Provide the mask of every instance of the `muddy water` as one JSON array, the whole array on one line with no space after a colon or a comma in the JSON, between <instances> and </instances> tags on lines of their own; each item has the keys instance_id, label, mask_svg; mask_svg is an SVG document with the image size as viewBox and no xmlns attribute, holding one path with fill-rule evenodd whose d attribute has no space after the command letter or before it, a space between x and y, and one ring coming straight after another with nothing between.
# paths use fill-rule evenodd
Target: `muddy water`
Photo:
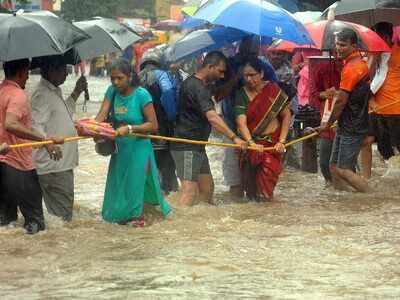
<instances>
[{"instance_id":1,"label":"muddy water","mask_svg":"<svg viewBox=\"0 0 400 300\"><path fill-rule=\"evenodd\" d=\"M0 299L200 299L259 299L400 299L400 178L380 178L385 171L384 163L375 158L374 178L371 183L377 190L369 195L342 193L323 188L323 179L318 175L286 170L280 181L274 202L263 204L233 202L222 183L221 161L223 155L220 149L208 149L216 184L217 206L201 205L190 208L178 207L176 194L169 197L174 210L172 219L163 220L156 209L148 207L144 215L148 224L143 230L107 224L101 220L100 213L108 160L96 155L91 141L82 141L80 145L80 166L76 171L76 203L74 221L66 225L46 214L48 230L35 236L25 235L19 222L17 228L0 228ZM108 84L108 80L90 79L92 98L100 100ZM94 115L100 104L90 102L88 115ZM66 82L65 91L72 91L74 76ZM37 77L32 77L29 89L37 82Z\"/></svg>"}]
</instances>

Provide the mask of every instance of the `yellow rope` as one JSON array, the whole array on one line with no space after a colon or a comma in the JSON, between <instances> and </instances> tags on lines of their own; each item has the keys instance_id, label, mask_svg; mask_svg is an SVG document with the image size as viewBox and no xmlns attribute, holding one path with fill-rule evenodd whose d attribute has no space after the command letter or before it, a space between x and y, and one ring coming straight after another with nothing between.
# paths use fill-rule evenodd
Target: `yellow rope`
<instances>
[{"instance_id":1,"label":"yellow rope","mask_svg":"<svg viewBox=\"0 0 400 300\"><path fill-rule=\"evenodd\" d=\"M147 138L155 140L160 140L178 143L182 143L198 145L211 146L240 149L240 145L219 142L203 141L192 140L180 138L162 136L136 133L132 133L131 136L143 138ZM33 142L20 144L10 145L10 149L16 149L26 147L40 147L46 145L53 144L53 141L49 140L47 141L37 142ZM305 141L319 135L319 132L314 132L307 135L297 139L291 141L285 144L285 148ZM81 136L76 136L72 137L64 138L64 142L69 142L92 138L93 137ZM400 100L382 106L378 108L375 112L383 109L398 103L400 103ZM264 147L264 151L273 151L275 147ZM258 150L254 147L249 147L246 149L253 150ZM335 129L336 125L335 124L330 127Z\"/></svg>"}]
</instances>

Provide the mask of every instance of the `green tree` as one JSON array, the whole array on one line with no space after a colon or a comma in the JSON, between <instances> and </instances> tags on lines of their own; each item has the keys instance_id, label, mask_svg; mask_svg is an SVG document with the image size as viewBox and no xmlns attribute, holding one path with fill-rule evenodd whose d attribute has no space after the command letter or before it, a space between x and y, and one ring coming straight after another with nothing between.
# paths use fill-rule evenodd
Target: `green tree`
<instances>
[{"instance_id":1,"label":"green tree","mask_svg":"<svg viewBox=\"0 0 400 300\"><path fill-rule=\"evenodd\" d=\"M77 21L86 20L96 16L115 18L120 16L125 17L129 17L154 18L154 0L115 0L111 1L107 0L65 0L62 2L61 13L62 17L67 20L72 21L72 20Z\"/></svg>"}]
</instances>

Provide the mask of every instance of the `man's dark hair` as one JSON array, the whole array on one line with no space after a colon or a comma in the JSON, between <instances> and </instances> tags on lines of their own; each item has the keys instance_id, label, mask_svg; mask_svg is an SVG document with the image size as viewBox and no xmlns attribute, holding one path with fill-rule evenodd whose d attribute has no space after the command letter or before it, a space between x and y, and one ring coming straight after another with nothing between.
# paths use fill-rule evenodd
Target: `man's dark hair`
<instances>
[{"instance_id":1,"label":"man's dark hair","mask_svg":"<svg viewBox=\"0 0 400 300\"><path fill-rule=\"evenodd\" d=\"M211 51L213 52L209 52L204 59L202 66L202 68L203 68L209 65L211 66L215 66L219 64L222 61L226 63L227 61L226 57L225 56L222 52L218 51Z\"/></svg>"},{"instance_id":2,"label":"man's dark hair","mask_svg":"<svg viewBox=\"0 0 400 300\"><path fill-rule=\"evenodd\" d=\"M388 22L380 22L376 24L375 24L372 29L378 34L382 36L387 36L391 38L392 38L393 34L393 24Z\"/></svg>"},{"instance_id":3,"label":"man's dark hair","mask_svg":"<svg viewBox=\"0 0 400 300\"><path fill-rule=\"evenodd\" d=\"M61 67L66 65L66 63L65 58L61 55L55 55L51 56L43 57L40 61L40 68L41 76L45 78L46 79L48 79L48 77L50 69L57 70Z\"/></svg>"},{"instance_id":4,"label":"man's dark hair","mask_svg":"<svg viewBox=\"0 0 400 300\"><path fill-rule=\"evenodd\" d=\"M344 28L336 34L337 39L341 41L348 41L352 44L358 44L358 37L355 31L349 28Z\"/></svg>"},{"instance_id":5,"label":"man's dark hair","mask_svg":"<svg viewBox=\"0 0 400 300\"><path fill-rule=\"evenodd\" d=\"M18 72L25 69L29 68L30 63L29 59L21 59L19 60L9 61L4 63L3 66L6 79L7 78L11 78L17 75Z\"/></svg>"}]
</instances>

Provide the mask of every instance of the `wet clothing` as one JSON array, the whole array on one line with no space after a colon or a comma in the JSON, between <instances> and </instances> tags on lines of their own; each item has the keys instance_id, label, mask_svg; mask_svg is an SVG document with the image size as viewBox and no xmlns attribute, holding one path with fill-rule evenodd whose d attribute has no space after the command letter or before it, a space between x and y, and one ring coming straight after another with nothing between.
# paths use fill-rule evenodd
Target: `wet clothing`
<instances>
[{"instance_id":1,"label":"wet clothing","mask_svg":"<svg viewBox=\"0 0 400 300\"><path fill-rule=\"evenodd\" d=\"M378 150L384 159L386 160L390 158L395 155L394 147L400 151L400 116L394 115L382 115L373 113L369 117L369 128L368 135L375 137L377 145Z\"/></svg>"},{"instance_id":2,"label":"wet clothing","mask_svg":"<svg viewBox=\"0 0 400 300\"><path fill-rule=\"evenodd\" d=\"M24 228L35 227L39 230L43 230L45 228L42 204L42 195L32 158L32 148L26 146L25 148L15 149L4 155L0 155L0 221L1 225L6 225L17 219L17 209L18 207L25 219ZM6 80L0 85L0 139L10 145L24 143L26 141L5 130L5 122L6 114L10 113L15 115L20 123L27 128L31 128L32 120L30 103L24 90L21 89L18 84L12 81Z\"/></svg>"},{"instance_id":3,"label":"wet clothing","mask_svg":"<svg viewBox=\"0 0 400 300\"><path fill-rule=\"evenodd\" d=\"M153 205L159 205L164 216L168 215L171 210L161 191L153 149L150 140L146 139L130 137L118 137L116 141L118 151L111 156L107 178L102 213L103 218L109 222L126 222L143 216L143 207L145 202ZM111 85L107 91L105 97L112 100L115 113L113 121L120 126L124 124L139 125L143 124L145 121L143 109L152 102L151 96L144 88L138 87L128 96L123 96Z\"/></svg>"},{"instance_id":4,"label":"wet clothing","mask_svg":"<svg viewBox=\"0 0 400 300\"><path fill-rule=\"evenodd\" d=\"M400 100L400 45L395 44L392 48L392 52L390 58L388 62L388 69L385 81L375 95L375 100L378 106L382 107L383 106ZM399 103L386 107L376 112L381 115L396 115L400 118L400 103Z\"/></svg>"},{"instance_id":5,"label":"wet clothing","mask_svg":"<svg viewBox=\"0 0 400 300\"><path fill-rule=\"evenodd\" d=\"M178 176L182 182L183 180L187 181L194 181L192 182L198 181L199 175L211 175L211 171L207 155L205 151L194 151L187 150L183 151L172 151L172 155L174 159L176 166Z\"/></svg>"},{"instance_id":6,"label":"wet clothing","mask_svg":"<svg viewBox=\"0 0 400 300\"><path fill-rule=\"evenodd\" d=\"M334 164L339 168L344 169L355 170L357 162L358 156L365 138L365 135L352 136L348 136L337 134L334 141L331 157L330 164Z\"/></svg>"},{"instance_id":7,"label":"wet clothing","mask_svg":"<svg viewBox=\"0 0 400 300\"><path fill-rule=\"evenodd\" d=\"M346 136L351 136L366 135L368 131L368 102L370 93L369 78L369 72L367 63L362 58L359 52L355 52L345 59L343 70L341 74L340 89L348 93L349 97L348 101L341 114L338 120L338 128L337 133Z\"/></svg>"},{"instance_id":8,"label":"wet clothing","mask_svg":"<svg viewBox=\"0 0 400 300\"><path fill-rule=\"evenodd\" d=\"M38 177L35 170L25 171L17 169L12 166L5 163L0 163L0 225L6 225L17 220L17 207L24 217L25 221L24 226L25 228L31 224L36 224L40 230L45 230L45 225L42 204L42 192L39 184Z\"/></svg>"},{"instance_id":9,"label":"wet clothing","mask_svg":"<svg viewBox=\"0 0 400 300\"><path fill-rule=\"evenodd\" d=\"M58 217L65 221L71 221L73 216L74 194L74 174L73 170L68 170L66 171L39 175L39 181L40 185L43 195L43 199L47 209L48 213Z\"/></svg>"},{"instance_id":10,"label":"wet clothing","mask_svg":"<svg viewBox=\"0 0 400 300\"><path fill-rule=\"evenodd\" d=\"M246 115L247 119L247 126L255 142L266 147L274 146L279 140L280 132L280 128L268 136L263 136L261 128L266 128L272 119L277 117L282 110L289 104L288 96L282 91L276 83L271 82L267 82L260 94L251 101L242 87L236 95L235 102L235 110L236 116ZM273 197L273 192L278 181L280 173L282 172L283 157L281 154L273 152L260 152L249 150L242 154L240 163L242 172L243 184L244 189L249 198L255 198L259 194L266 198Z\"/></svg>"},{"instance_id":11,"label":"wet clothing","mask_svg":"<svg viewBox=\"0 0 400 300\"><path fill-rule=\"evenodd\" d=\"M318 62L318 64L313 65L312 72L309 85L310 89L310 105L314 107L319 109L320 113L321 119L323 118L324 110L325 105L332 106L332 99L320 99L320 93L325 91L333 87L338 90L340 83L340 72L337 71L334 60L330 60L328 61ZM321 133L320 137L327 139L333 140L335 136L335 129L330 129Z\"/></svg>"},{"instance_id":12,"label":"wet clothing","mask_svg":"<svg viewBox=\"0 0 400 300\"><path fill-rule=\"evenodd\" d=\"M26 140L20 138L13 134L6 131L5 126L6 113L10 113L16 116L21 124L27 128L31 128L32 124L31 105L26 93L15 81L5 80L0 85L0 140L10 145L17 144L26 143ZM35 169L32 157L32 147L25 147L23 148L15 149L4 155L0 155L0 162L3 162L11 166L16 169L23 171L30 171Z\"/></svg>"},{"instance_id":13,"label":"wet clothing","mask_svg":"<svg viewBox=\"0 0 400 300\"><path fill-rule=\"evenodd\" d=\"M207 86L199 79L194 74L182 83L179 101L178 102L178 109L175 133L175 137L195 140L208 141L211 131L211 125L206 117L206 113L211 110L215 110L214 104L211 98L211 93ZM206 146L174 143L170 145L172 150L181 151L197 151L204 152Z\"/></svg>"},{"instance_id":14,"label":"wet clothing","mask_svg":"<svg viewBox=\"0 0 400 300\"><path fill-rule=\"evenodd\" d=\"M69 137L77 135L73 119L73 113L75 112L76 104L73 98L69 97L64 100L61 88L55 86L42 77L31 99L32 110L33 128L45 136L54 136ZM66 171L71 170L78 166L78 142L70 142L58 146L61 148L63 155L61 159L57 161L51 159L45 148L33 149L33 157L37 172L39 175Z\"/></svg>"},{"instance_id":15,"label":"wet clothing","mask_svg":"<svg viewBox=\"0 0 400 300\"><path fill-rule=\"evenodd\" d=\"M177 87L176 82L171 73L160 69L155 64L147 63L139 75L142 86L148 90L152 97L153 103L157 118L159 127L157 135L171 137L174 133L174 127L175 123L177 102L176 98L177 94ZM168 141L154 140L152 142L155 153L156 161L160 176L162 190L167 194L171 192L177 191L178 185L174 162L170 152L170 145Z\"/></svg>"}]
</instances>

